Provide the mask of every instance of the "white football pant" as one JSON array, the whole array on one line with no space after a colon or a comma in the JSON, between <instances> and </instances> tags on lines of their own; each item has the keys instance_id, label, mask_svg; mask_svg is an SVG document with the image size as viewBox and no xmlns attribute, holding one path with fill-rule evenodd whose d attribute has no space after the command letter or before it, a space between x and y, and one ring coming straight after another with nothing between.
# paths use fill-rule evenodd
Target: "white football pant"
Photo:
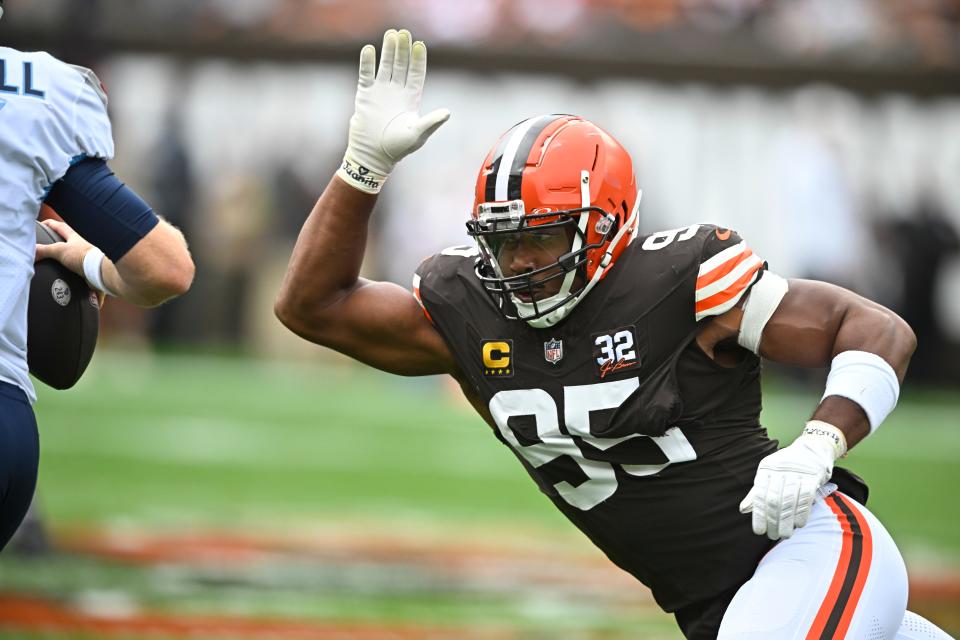
<instances>
[{"instance_id":1,"label":"white football pant","mask_svg":"<svg viewBox=\"0 0 960 640\"><path fill-rule=\"evenodd\" d=\"M717 640L949 640L949 636L924 618L906 611L908 592L907 572L900 553L888 532L866 508L844 494L835 491L816 499L806 526L796 530L790 538L781 541L761 560L753 577L740 588L725 613ZM822 493L827 494L834 485L828 485Z\"/></svg>"}]
</instances>

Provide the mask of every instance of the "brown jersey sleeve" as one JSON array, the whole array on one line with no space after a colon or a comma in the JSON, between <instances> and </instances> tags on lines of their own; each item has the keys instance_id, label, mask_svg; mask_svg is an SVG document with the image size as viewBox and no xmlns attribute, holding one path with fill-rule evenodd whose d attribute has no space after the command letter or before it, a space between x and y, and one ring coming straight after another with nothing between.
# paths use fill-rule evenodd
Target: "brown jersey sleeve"
<instances>
[{"instance_id":1,"label":"brown jersey sleeve","mask_svg":"<svg viewBox=\"0 0 960 640\"><path fill-rule=\"evenodd\" d=\"M733 230L720 228L710 225L704 225L705 236L702 247L695 289L695 316L697 321L724 313L737 304L749 289L759 278L766 265L765 261L754 253L747 243Z\"/></svg>"}]
</instances>

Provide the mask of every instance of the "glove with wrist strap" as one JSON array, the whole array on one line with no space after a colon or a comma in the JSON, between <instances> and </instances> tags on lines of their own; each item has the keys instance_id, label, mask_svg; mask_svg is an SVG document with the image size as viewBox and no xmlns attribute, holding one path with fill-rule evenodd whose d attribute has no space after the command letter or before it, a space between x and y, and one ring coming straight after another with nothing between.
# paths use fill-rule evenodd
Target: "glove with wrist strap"
<instances>
[{"instance_id":1,"label":"glove with wrist strap","mask_svg":"<svg viewBox=\"0 0 960 640\"><path fill-rule=\"evenodd\" d=\"M790 537L795 529L805 525L818 491L830 478L835 460L846 453L846 438L841 430L825 422L813 420L807 423L802 433L792 444L765 457L759 464L753 487L740 504L741 513L752 513L752 529L758 535L766 535L773 540Z\"/></svg>"},{"instance_id":2,"label":"glove with wrist strap","mask_svg":"<svg viewBox=\"0 0 960 640\"><path fill-rule=\"evenodd\" d=\"M412 42L409 31L388 30L384 36L379 68L374 75L376 51L374 45L367 45L361 50L358 86L354 113L350 120L347 150L337 175L350 185L362 191L373 194L378 193L397 162L422 146L430 135L450 117L448 109L437 109L421 117L419 111L426 71L426 47L423 42Z\"/></svg>"}]
</instances>

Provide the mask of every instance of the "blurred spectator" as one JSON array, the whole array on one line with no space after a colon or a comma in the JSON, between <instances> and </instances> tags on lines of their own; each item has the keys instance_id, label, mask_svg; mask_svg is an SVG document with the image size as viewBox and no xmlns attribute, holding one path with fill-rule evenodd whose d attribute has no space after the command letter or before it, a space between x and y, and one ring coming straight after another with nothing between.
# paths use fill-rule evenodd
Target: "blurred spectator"
<instances>
[{"instance_id":1,"label":"blurred spectator","mask_svg":"<svg viewBox=\"0 0 960 640\"><path fill-rule=\"evenodd\" d=\"M191 158L184 140L182 117L178 111L171 109L166 116L154 154L155 164L151 173L153 196L157 212L181 230L189 244L196 235L195 209L194 204L196 195ZM155 343L186 342L195 337L194 327L189 322L190 309L196 306L197 298L189 294L151 311L149 328L151 340ZM203 272L203 254L194 254L198 272Z\"/></svg>"},{"instance_id":2,"label":"blurred spectator","mask_svg":"<svg viewBox=\"0 0 960 640\"><path fill-rule=\"evenodd\" d=\"M318 198L317 186L303 175L292 161L282 161L273 168L269 186L272 216L269 231L271 235L269 239L274 243L283 245L281 249L286 258L296 239L304 220ZM332 167L329 171L332 175L339 163L339 157L335 162L327 164Z\"/></svg>"},{"instance_id":3,"label":"blurred spectator","mask_svg":"<svg viewBox=\"0 0 960 640\"><path fill-rule=\"evenodd\" d=\"M791 127L779 140L776 157L776 182L778 195L775 213L786 241L776 259L794 276L830 282L859 292L863 290L860 280L865 244L864 227L858 219L855 205L843 167L828 141L809 125Z\"/></svg>"},{"instance_id":4,"label":"blurred spectator","mask_svg":"<svg viewBox=\"0 0 960 640\"><path fill-rule=\"evenodd\" d=\"M901 218L888 223L885 236L891 244L891 255L897 262L902 274L903 290L902 299L895 310L912 326L918 338L918 346L910 365L910 381L946 383L960 380L960 365L957 361L958 345L951 343L940 320L937 308L936 293L941 270L948 258L960 251L960 236L931 194L924 194L914 209Z\"/></svg>"},{"instance_id":5,"label":"blurred spectator","mask_svg":"<svg viewBox=\"0 0 960 640\"><path fill-rule=\"evenodd\" d=\"M203 220L205 227L198 235L199 243L194 253L205 256L206 272L197 276L197 284L201 285L195 294L202 300L202 317L195 318L194 329L206 329L206 341L239 348L244 346L251 312L250 295L266 246L261 240L269 227L269 199L267 187L260 176L247 173L237 173L225 176L215 187L208 205L208 216Z\"/></svg>"},{"instance_id":6,"label":"blurred spectator","mask_svg":"<svg viewBox=\"0 0 960 640\"><path fill-rule=\"evenodd\" d=\"M656 33L683 36L684 47L666 47L658 55L683 57L693 47L713 61L752 46L758 56L774 50L786 61L835 63L839 59L860 63L903 62L939 67L960 65L960 4L955 0L727 0L531 0L477 0L465 3L437 0L209 0L197 2L182 0L91 0L76 3L60 0L19 0L14 11L17 22L42 24L48 29L61 22L65 42L85 40L84 47L95 43L97 36L111 34L124 39L136 34L158 36L163 30L182 41L184 37L205 41L224 34L246 35L257 41L272 39L281 45L296 42L351 44L383 29L403 22L427 40L464 46L523 47L535 35L540 46L576 54L584 43L590 43L592 55L601 52L620 58L649 44L636 35ZM706 50L697 34L709 37Z\"/></svg>"}]
</instances>

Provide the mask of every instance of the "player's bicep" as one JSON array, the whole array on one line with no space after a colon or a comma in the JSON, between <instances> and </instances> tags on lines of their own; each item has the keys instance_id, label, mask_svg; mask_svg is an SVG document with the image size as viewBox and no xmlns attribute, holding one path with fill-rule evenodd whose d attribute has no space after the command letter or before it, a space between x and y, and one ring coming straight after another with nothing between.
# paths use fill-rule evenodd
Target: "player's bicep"
<instances>
[{"instance_id":1,"label":"player's bicep","mask_svg":"<svg viewBox=\"0 0 960 640\"><path fill-rule=\"evenodd\" d=\"M787 290L763 328L759 344L760 355L774 361L801 366L820 367L829 365L836 337L845 316L854 301L872 304L849 291L837 286L822 282L797 279L790 279Z\"/></svg>"},{"instance_id":2,"label":"player's bicep","mask_svg":"<svg viewBox=\"0 0 960 640\"><path fill-rule=\"evenodd\" d=\"M398 285L387 282L376 282L360 279L355 287L323 311L323 317L307 325L289 327L295 332L309 340L333 349L376 368L400 375L425 375L455 373L456 365L444 340L428 319L423 309L410 291Z\"/></svg>"}]
</instances>

